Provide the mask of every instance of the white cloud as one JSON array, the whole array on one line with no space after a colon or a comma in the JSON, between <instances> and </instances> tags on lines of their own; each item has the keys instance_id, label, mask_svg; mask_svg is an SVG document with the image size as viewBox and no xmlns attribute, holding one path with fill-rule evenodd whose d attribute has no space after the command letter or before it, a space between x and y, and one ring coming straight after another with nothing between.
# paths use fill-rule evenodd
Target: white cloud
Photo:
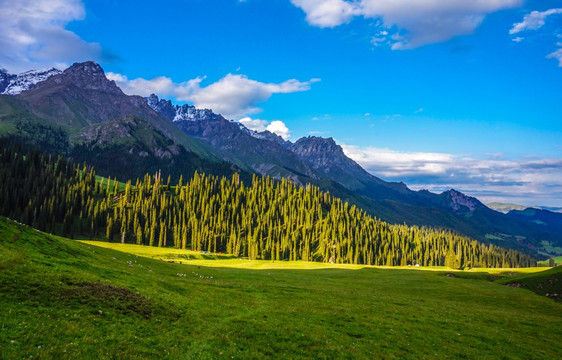
<instances>
[{"instance_id":1,"label":"white cloud","mask_svg":"<svg viewBox=\"0 0 562 360\"><path fill-rule=\"evenodd\" d=\"M540 28L545 25L545 20L548 16L556 14L562 14L562 8L554 8L541 12L537 11L533 11L529 14L525 15L523 21L519 23L515 23L509 33L513 35L522 31L529 30L536 30Z\"/></svg>"},{"instance_id":2,"label":"white cloud","mask_svg":"<svg viewBox=\"0 0 562 360\"><path fill-rule=\"evenodd\" d=\"M547 55L546 58L553 58L559 61L559 67L562 67L562 48L559 48L559 49Z\"/></svg>"},{"instance_id":3,"label":"white cloud","mask_svg":"<svg viewBox=\"0 0 562 360\"><path fill-rule=\"evenodd\" d=\"M324 28L325 27L334 27L349 22L352 18L360 13L356 5L356 4L341 0L290 0L294 5L302 9L306 14L306 19L309 24Z\"/></svg>"},{"instance_id":4,"label":"white cloud","mask_svg":"<svg viewBox=\"0 0 562 360\"><path fill-rule=\"evenodd\" d=\"M410 49L424 45L448 40L456 36L471 34L482 21L487 14L500 10L514 7L521 4L522 0L427 0L420 1L402 0L358 0L354 1L334 0L291 0L294 5L302 9L306 14L306 18L309 24L321 27L334 27L348 22L355 16L362 16L366 18L381 19L384 29L371 39L371 43L376 46L381 44L386 40L390 42L392 49Z\"/></svg>"},{"instance_id":5,"label":"white cloud","mask_svg":"<svg viewBox=\"0 0 562 360\"><path fill-rule=\"evenodd\" d=\"M562 14L562 8L554 8L541 12L537 11L533 11L529 14L525 15L523 21L519 23L515 23L509 33L513 35L523 31L531 30L535 30L539 29L545 25L546 18L552 15ZM562 48L562 43L558 42L556 44L559 48L545 57L549 59L552 58L558 60L559 64L559 67L562 67ZM517 37L511 40L516 42L520 42L524 39L521 37ZM556 37L561 38L561 34L557 34Z\"/></svg>"},{"instance_id":6,"label":"white cloud","mask_svg":"<svg viewBox=\"0 0 562 360\"><path fill-rule=\"evenodd\" d=\"M441 153L406 152L370 147L364 148L348 145L342 145L345 154L354 160L371 173L384 179L394 181L405 181L411 189L427 189L438 192L453 188L463 191L484 201L518 201L528 205L532 203L540 205L558 205L562 203L562 159L548 159L533 157L511 160L507 160L497 154L474 154L468 155Z\"/></svg>"},{"instance_id":7,"label":"white cloud","mask_svg":"<svg viewBox=\"0 0 562 360\"><path fill-rule=\"evenodd\" d=\"M276 134L280 136L286 141L290 136L290 131L283 121L275 120L270 122L266 120L256 119L252 119L249 117L245 117L237 121L243 124L247 128L258 132L269 131Z\"/></svg>"},{"instance_id":8,"label":"white cloud","mask_svg":"<svg viewBox=\"0 0 562 360\"><path fill-rule=\"evenodd\" d=\"M312 83L320 81L320 79L313 79L303 82L293 79L287 80L281 83L265 83L250 79L246 75L228 74L216 82L204 87L200 84L205 78L201 77L177 84L167 77L159 77L149 80L139 78L130 80L124 75L108 73L108 77L116 82L118 86L122 88L125 94L147 96L153 93L165 97L172 96L178 100L192 102L197 108L208 108L230 119L242 117L262 111L256 104L266 101L274 94L282 94L306 91L310 89Z\"/></svg>"},{"instance_id":9,"label":"white cloud","mask_svg":"<svg viewBox=\"0 0 562 360\"><path fill-rule=\"evenodd\" d=\"M373 148L375 147L362 148L351 145L342 145L345 154L369 171L373 171L377 174L383 177L387 177L408 176L414 174L431 174L440 173L445 170L445 165L452 161L452 155L448 154L415 152L405 153L387 149Z\"/></svg>"},{"instance_id":10,"label":"white cloud","mask_svg":"<svg viewBox=\"0 0 562 360\"><path fill-rule=\"evenodd\" d=\"M256 119L252 119L249 117L245 117L239 120L240 124L241 123L247 128L254 131L261 132L265 131L267 127L268 121L266 120Z\"/></svg>"},{"instance_id":11,"label":"white cloud","mask_svg":"<svg viewBox=\"0 0 562 360\"><path fill-rule=\"evenodd\" d=\"M63 67L69 62L102 58L102 51L99 44L86 42L77 35L64 28L70 21L81 20L85 17L84 6L80 0L52 0L48 1L36 0L0 0L0 63L14 73L36 68L52 66Z\"/></svg>"},{"instance_id":12,"label":"white cloud","mask_svg":"<svg viewBox=\"0 0 562 360\"><path fill-rule=\"evenodd\" d=\"M522 37L516 37L512 39L512 41L518 43L524 40L524 38Z\"/></svg>"},{"instance_id":13,"label":"white cloud","mask_svg":"<svg viewBox=\"0 0 562 360\"><path fill-rule=\"evenodd\" d=\"M280 136L285 140L287 140L290 136L290 132L286 125L281 121L279 120L274 120L267 126L267 130Z\"/></svg>"}]
</instances>

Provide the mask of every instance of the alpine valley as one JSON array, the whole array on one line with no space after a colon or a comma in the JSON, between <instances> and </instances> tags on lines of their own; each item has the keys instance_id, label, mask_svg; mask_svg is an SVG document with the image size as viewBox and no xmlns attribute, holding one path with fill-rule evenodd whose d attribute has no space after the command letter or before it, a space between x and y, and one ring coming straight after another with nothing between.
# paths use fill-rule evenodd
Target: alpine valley
<instances>
[{"instance_id":1,"label":"alpine valley","mask_svg":"<svg viewBox=\"0 0 562 360\"><path fill-rule=\"evenodd\" d=\"M562 254L562 214L546 210L516 209L504 214L488 207L475 198L467 196L453 189L439 194L424 191L412 191L403 183L388 182L369 173L345 155L342 149L333 139L310 136L290 142L268 131L256 132L235 121L228 120L209 109L198 109L189 105L176 105L153 94L147 98L125 95L114 82L107 79L102 68L95 62L76 63L63 71L52 69L14 74L0 69L0 130L3 145L18 144L67 157L78 163L84 163L94 167L98 175L124 181L158 173L175 184L179 178L190 179L195 172L229 177L236 173L245 183L250 183L254 174L275 180L288 179L300 186L312 185L366 211L370 215L385 222L449 229L482 242L519 250L537 257Z\"/></svg>"},{"instance_id":2,"label":"alpine valley","mask_svg":"<svg viewBox=\"0 0 562 360\"><path fill-rule=\"evenodd\" d=\"M127 96L96 62L87 61L59 70L30 71L17 75L0 71L0 238L0 359L228 359L453 358L511 359L554 358L559 354L562 265L562 228L562 213L510 204L485 204L454 189L439 194L411 190L403 182L388 182L368 172L348 157L333 138L304 137L292 143L269 131L257 132L211 111L157 97Z\"/></svg>"}]
</instances>

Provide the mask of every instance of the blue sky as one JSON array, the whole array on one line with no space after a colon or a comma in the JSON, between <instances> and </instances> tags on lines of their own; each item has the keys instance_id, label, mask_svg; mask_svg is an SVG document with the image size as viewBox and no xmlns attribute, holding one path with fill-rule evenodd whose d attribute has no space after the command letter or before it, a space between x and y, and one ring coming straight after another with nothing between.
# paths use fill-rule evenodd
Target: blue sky
<instances>
[{"instance_id":1,"label":"blue sky","mask_svg":"<svg viewBox=\"0 0 562 360\"><path fill-rule=\"evenodd\" d=\"M562 1L484 0L430 0L415 2L403 0L189 0L164 2L97 0L22 0L17 2L0 0L0 49L0 65L13 72L50 66L65 67L75 61L94 60L129 94L147 95L152 92L170 99L209 108L258 130L269 129L293 140L310 135L334 137L349 155L372 173L387 180L404 181L412 188L440 191L453 187L488 202L494 200L534 205L562 206Z\"/></svg>"}]
</instances>

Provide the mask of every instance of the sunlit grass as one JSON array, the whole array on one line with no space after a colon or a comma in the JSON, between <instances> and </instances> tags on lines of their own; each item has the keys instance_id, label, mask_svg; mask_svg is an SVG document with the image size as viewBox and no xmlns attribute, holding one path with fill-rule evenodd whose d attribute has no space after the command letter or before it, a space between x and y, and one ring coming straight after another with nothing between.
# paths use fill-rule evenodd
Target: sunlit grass
<instances>
[{"instance_id":1,"label":"sunlit grass","mask_svg":"<svg viewBox=\"0 0 562 360\"><path fill-rule=\"evenodd\" d=\"M384 268L304 262L252 261L174 249L96 242L80 242L47 235L0 217L0 359L42 358L47 359L322 359L550 359L559 357L562 334L562 304L524 289L504 286L489 280L490 274L484 270L459 272L444 268ZM189 262L184 257L187 253L195 257ZM177 260L185 263L168 263Z\"/></svg>"},{"instance_id":2,"label":"sunlit grass","mask_svg":"<svg viewBox=\"0 0 562 360\"><path fill-rule=\"evenodd\" d=\"M232 255L212 253L166 247L155 247L130 244L112 243L99 241L79 240L84 243L124 252L140 256L167 261L202 266L257 269L309 269L313 270L320 269L363 269L368 268L391 269L400 269L430 271L456 271L483 272L491 274L530 273L539 272L549 268L543 267L521 268L503 268L499 269L481 268L473 268L465 270L461 270L440 266L396 266L392 267L386 266L376 266L345 264L334 264L318 262L296 261L249 260L246 258L237 258Z\"/></svg>"}]
</instances>

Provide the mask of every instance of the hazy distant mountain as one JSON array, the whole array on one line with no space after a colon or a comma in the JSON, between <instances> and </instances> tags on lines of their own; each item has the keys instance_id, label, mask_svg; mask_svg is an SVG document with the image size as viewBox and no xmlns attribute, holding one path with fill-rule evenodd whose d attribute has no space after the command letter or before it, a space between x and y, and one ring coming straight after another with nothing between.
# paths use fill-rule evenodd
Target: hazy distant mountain
<instances>
[{"instance_id":1,"label":"hazy distant mountain","mask_svg":"<svg viewBox=\"0 0 562 360\"><path fill-rule=\"evenodd\" d=\"M489 208L499 212L506 214L512 210L523 210L527 208L527 206L509 203L493 202L485 205L489 207Z\"/></svg>"},{"instance_id":2,"label":"hazy distant mountain","mask_svg":"<svg viewBox=\"0 0 562 360\"><path fill-rule=\"evenodd\" d=\"M486 205L492 209L506 214L513 210L517 210L521 211L527 209L527 208L547 210L553 212L562 213L562 208L558 207L536 206L527 206L509 203L493 202Z\"/></svg>"}]
</instances>

